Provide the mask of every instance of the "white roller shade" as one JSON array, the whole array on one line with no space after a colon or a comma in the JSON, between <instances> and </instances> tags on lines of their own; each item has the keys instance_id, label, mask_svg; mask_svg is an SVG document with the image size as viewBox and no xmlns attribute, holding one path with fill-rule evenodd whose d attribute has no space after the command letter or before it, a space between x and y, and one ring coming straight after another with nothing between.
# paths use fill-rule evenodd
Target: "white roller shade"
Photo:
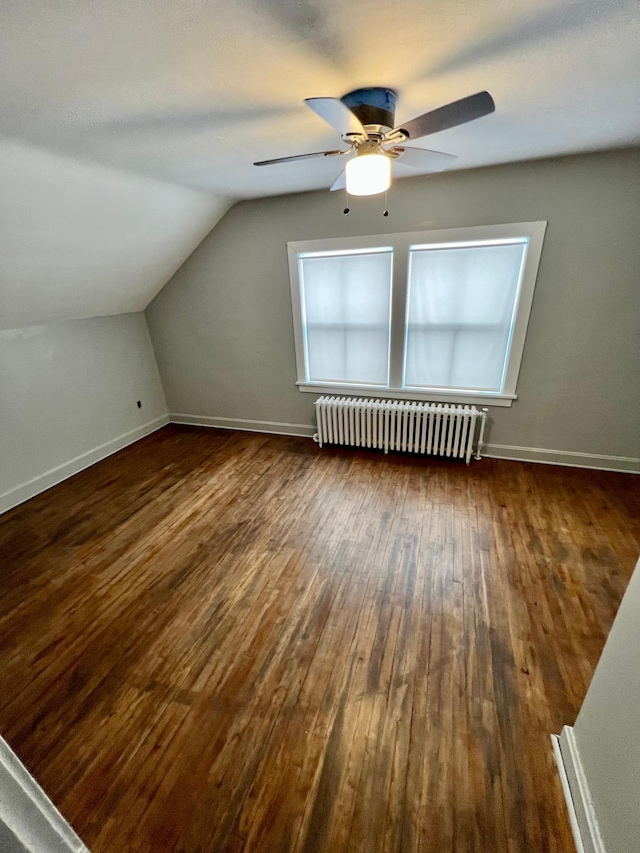
<instances>
[{"instance_id":1,"label":"white roller shade","mask_svg":"<svg viewBox=\"0 0 640 853\"><path fill-rule=\"evenodd\" d=\"M409 387L440 387L501 392L527 240L503 244L450 247L416 247L410 249L404 376L404 386Z\"/></svg>"},{"instance_id":2,"label":"white roller shade","mask_svg":"<svg viewBox=\"0 0 640 853\"><path fill-rule=\"evenodd\" d=\"M349 382L384 386L388 383L392 255L390 248L364 252L342 253L326 256L300 256L299 261L299 272L304 325L306 379L312 382Z\"/></svg>"}]
</instances>

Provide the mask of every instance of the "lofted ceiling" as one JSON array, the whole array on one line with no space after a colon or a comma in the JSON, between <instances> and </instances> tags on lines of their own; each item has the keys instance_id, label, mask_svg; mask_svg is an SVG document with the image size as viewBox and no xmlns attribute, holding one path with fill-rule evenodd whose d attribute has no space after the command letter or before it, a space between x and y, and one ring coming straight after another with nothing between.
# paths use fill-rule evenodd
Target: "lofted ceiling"
<instances>
[{"instance_id":1,"label":"lofted ceiling","mask_svg":"<svg viewBox=\"0 0 640 853\"><path fill-rule=\"evenodd\" d=\"M341 165L330 159L257 169L252 161L335 147L338 136L301 103L306 96L339 96L358 86L383 85L399 91L397 118L401 121L484 88L492 92L497 108L493 115L420 141L417 145L456 154L461 168L640 143L640 8L636 0L374 0L103 0L3 0L0 16L0 232L0 325L132 310L147 303L234 199L329 187ZM398 176L410 171L396 164Z\"/></svg>"},{"instance_id":2,"label":"lofted ceiling","mask_svg":"<svg viewBox=\"0 0 640 853\"><path fill-rule=\"evenodd\" d=\"M0 140L0 330L70 319L142 311L228 208L228 202L201 192L83 162Z\"/></svg>"}]
</instances>

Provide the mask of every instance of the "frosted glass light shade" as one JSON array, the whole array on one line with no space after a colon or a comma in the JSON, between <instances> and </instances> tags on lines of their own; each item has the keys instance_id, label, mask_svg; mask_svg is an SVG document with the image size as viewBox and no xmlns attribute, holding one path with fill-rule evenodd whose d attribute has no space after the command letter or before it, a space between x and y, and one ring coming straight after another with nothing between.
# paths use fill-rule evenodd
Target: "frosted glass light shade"
<instances>
[{"instance_id":1,"label":"frosted glass light shade","mask_svg":"<svg viewBox=\"0 0 640 853\"><path fill-rule=\"evenodd\" d=\"M363 154L348 161L346 165L346 189L348 194L358 196L364 196L377 194L383 192L389 188L391 181L391 159L382 154Z\"/></svg>"}]
</instances>

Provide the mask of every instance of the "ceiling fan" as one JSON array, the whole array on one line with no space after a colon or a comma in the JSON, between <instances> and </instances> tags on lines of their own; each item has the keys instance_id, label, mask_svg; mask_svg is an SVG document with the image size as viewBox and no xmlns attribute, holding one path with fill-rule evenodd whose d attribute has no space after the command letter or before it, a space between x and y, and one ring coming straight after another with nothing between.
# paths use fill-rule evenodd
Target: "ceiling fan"
<instances>
[{"instance_id":1,"label":"ceiling fan","mask_svg":"<svg viewBox=\"0 0 640 853\"><path fill-rule=\"evenodd\" d=\"M372 195L389 189L391 178L391 162L402 159L404 165L431 172L443 171L457 158L450 154L405 146L405 141L418 139L474 120L494 112L495 105L490 93L483 91L451 103L396 126L394 122L397 93L390 89L381 87L359 88L339 98L311 98L305 100L306 105L339 132L346 148L259 161L254 166L264 166L313 158L352 155L341 173L331 187L331 191L345 188L351 195Z\"/></svg>"}]
</instances>

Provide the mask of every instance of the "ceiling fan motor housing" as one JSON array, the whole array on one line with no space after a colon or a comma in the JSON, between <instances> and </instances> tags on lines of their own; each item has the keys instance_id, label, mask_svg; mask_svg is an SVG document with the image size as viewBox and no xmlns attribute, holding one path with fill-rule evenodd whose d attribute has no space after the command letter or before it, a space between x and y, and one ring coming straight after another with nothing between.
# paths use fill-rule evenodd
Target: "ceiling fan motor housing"
<instances>
[{"instance_id":1,"label":"ceiling fan motor housing","mask_svg":"<svg viewBox=\"0 0 640 853\"><path fill-rule=\"evenodd\" d=\"M382 87L370 87L355 90L344 95L341 100L366 128L373 126L384 131L394 128L394 124L397 94L394 90Z\"/></svg>"}]
</instances>

